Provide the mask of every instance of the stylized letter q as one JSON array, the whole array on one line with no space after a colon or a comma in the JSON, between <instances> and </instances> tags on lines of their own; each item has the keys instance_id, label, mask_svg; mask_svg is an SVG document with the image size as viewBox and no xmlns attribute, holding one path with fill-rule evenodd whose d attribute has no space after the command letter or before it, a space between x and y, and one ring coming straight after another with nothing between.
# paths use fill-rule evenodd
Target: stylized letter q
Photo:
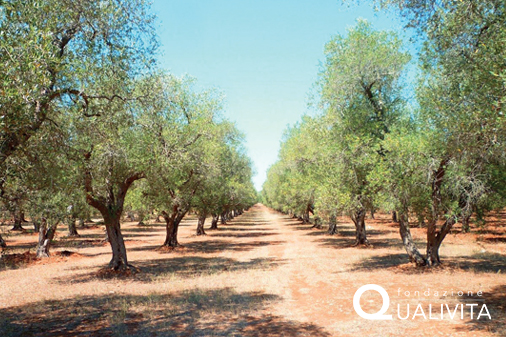
<instances>
[{"instance_id":1,"label":"stylized letter q","mask_svg":"<svg viewBox=\"0 0 506 337\"><path fill-rule=\"evenodd\" d=\"M390 299L388 294L385 289L378 285L374 284L368 284L359 288L356 292L353 299L353 306L357 314L361 317L370 320L392 320L392 315L383 315L388 310L390 303ZM360 305L360 299L363 293L369 290L373 290L378 292L382 296L383 304L381 308L378 312L373 314L369 314L363 311Z\"/></svg>"}]
</instances>

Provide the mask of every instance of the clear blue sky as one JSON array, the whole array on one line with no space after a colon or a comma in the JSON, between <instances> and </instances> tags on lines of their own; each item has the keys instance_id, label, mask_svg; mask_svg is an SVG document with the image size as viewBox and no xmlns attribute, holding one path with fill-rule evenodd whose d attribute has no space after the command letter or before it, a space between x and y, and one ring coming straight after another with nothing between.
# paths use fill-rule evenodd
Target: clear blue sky
<instances>
[{"instance_id":1,"label":"clear blue sky","mask_svg":"<svg viewBox=\"0 0 506 337\"><path fill-rule=\"evenodd\" d=\"M267 168L276 161L282 135L287 125L296 123L306 111L308 94L317 77L319 62L323 60L323 46L335 33L345 34L346 28L352 26L359 17L369 20L376 29L402 30L400 21L393 14L375 13L368 4L357 6L343 6L338 0L154 0L153 9L159 19L159 33L161 45L160 65L176 75L188 74L196 78L201 86L218 88L226 94L225 116L235 123L246 136L248 154L253 161L257 173L253 180L258 191L265 180Z\"/></svg>"}]
</instances>

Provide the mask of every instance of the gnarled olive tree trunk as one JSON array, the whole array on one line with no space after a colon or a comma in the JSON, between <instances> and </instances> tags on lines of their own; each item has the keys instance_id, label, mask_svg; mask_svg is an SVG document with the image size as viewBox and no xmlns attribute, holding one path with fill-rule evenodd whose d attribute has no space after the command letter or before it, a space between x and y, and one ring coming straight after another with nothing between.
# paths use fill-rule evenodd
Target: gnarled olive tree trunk
<instances>
[{"instance_id":1,"label":"gnarled olive tree trunk","mask_svg":"<svg viewBox=\"0 0 506 337\"><path fill-rule=\"evenodd\" d=\"M302 217L302 220L303 224L308 224L310 223L310 219L309 212L307 211L305 211Z\"/></svg>"},{"instance_id":2,"label":"gnarled olive tree trunk","mask_svg":"<svg viewBox=\"0 0 506 337\"><path fill-rule=\"evenodd\" d=\"M78 237L79 235L79 233L77 231L76 221L76 217L74 215L70 215L67 219L68 223L68 230L69 232L68 236L71 237Z\"/></svg>"},{"instance_id":3,"label":"gnarled olive tree trunk","mask_svg":"<svg viewBox=\"0 0 506 337\"><path fill-rule=\"evenodd\" d=\"M196 233L197 236L202 235L206 235L204 228L205 221L206 219L206 214L204 213L200 213L202 214L199 214Z\"/></svg>"},{"instance_id":4,"label":"gnarled olive tree trunk","mask_svg":"<svg viewBox=\"0 0 506 337\"><path fill-rule=\"evenodd\" d=\"M333 215L331 217L330 215L329 223L328 234L333 235L337 233L337 217Z\"/></svg>"},{"instance_id":5,"label":"gnarled olive tree trunk","mask_svg":"<svg viewBox=\"0 0 506 337\"><path fill-rule=\"evenodd\" d=\"M437 170L433 172L432 181L431 208L431 215L427 227L427 264L430 266L436 266L440 264L439 249L443 240L450 231L456 221L456 217L453 215L448 215L444 223L438 231L437 223L440 218L442 199L441 192L441 188L446 172L446 167L451 158L447 157L442 159Z\"/></svg>"},{"instance_id":6,"label":"gnarled olive tree trunk","mask_svg":"<svg viewBox=\"0 0 506 337\"><path fill-rule=\"evenodd\" d=\"M400 226L400 234L405 248L411 261L415 263L419 266L436 266L441 264L439 250L443 241L458 219L454 214L445 214L441 210L442 201L441 188L446 171L446 167L449 162L450 157L442 159L437 170L433 171L432 180L431 211L427 226L427 242L426 257L423 257L418 250L413 240L409 229L408 214L408 210L399 211L398 218ZM442 226L438 229L438 223L442 213L445 217L445 221Z\"/></svg>"},{"instance_id":7,"label":"gnarled olive tree trunk","mask_svg":"<svg viewBox=\"0 0 506 337\"><path fill-rule=\"evenodd\" d=\"M134 182L145 177L144 173L140 172L129 175L126 179L115 184L111 183L106 189L107 193L107 197L96 196L93 187L93 178L90 170L85 170L85 182L86 200L89 205L97 209L101 214L104 220L108 241L111 247L113 256L109 264L109 268L115 270L126 270L132 267L128 263L125 245L121 230L120 221L123 211L124 203L126 195L129 189ZM91 156L91 152L84 154L87 161Z\"/></svg>"},{"instance_id":8,"label":"gnarled olive tree trunk","mask_svg":"<svg viewBox=\"0 0 506 337\"><path fill-rule=\"evenodd\" d=\"M210 228L211 230L218 229L218 227L219 215L217 214L213 214L212 217L211 226Z\"/></svg>"},{"instance_id":9,"label":"gnarled olive tree trunk","mask_svg":"<svg viewBox=\"0 0 506 337\"><path fill-rule=\"evenodd\" d=\"M400 234L406 251L409 257L410 261L416 263L417 266L423 266L427 265L427 261L422 255L417 248L415 243L411 235L409 224L408 214L403 212L399 214Z\"/></svg>"},{"instance_id":10,"label":"gnarled olive tree trunk","mask_svg":"<svg viewBox=\"0 0 506 337\"><path fill-rule=\"evenodd\" d=\"M226 224L226 223L228 219L227 220L227 215L228 211L223 211L221 214L221 224Z\"/></svg>"},{"instance_id":11,"label":"gnarled olive tree trunk","mask_svg":"<svg viewBox=\"0 0 506 337\"><path fill-rule=\"evenodd\" d=\"M5 248L7 246L6 243L2 237L0 233L0 247Z\"/></svg>"},{"instance_id":12,"label":"gnarled olive tree trunk","mask_svg":"<svg viewBox=\"0 0 506 337\"><path fill-rule=\"evenodd\" d=\"M439 254L439 250L442 243L444 239L451 229L456 222L456 217L452 215L453 216L449 216L439 231L436 229L436 225L429 221L427 236L427 261L428 265L432 266L436 266L441 264Z\"/></svg>"},{"instance_id":13,"label":"gnarled olive tree trunk","mask_svg":"<svg viewBox=\"0 0 506 337\"><path fill-rule=\"evenodd\" d=\"M50 246L54 237L56 230L58 221L56 222L48 228L46 219L43 217L39 226L39 235L37 248L36 255L37 258L45 258L50 256L49 252Z\"/></svg>"},{"instance_id":14,"label":"gnarled olive tree trunk","mask_svg":"<svg viewBox=\"0 0 506 337\"><path fill-rule=\"evenodd\" d=\"M22 226L24 216L22 211L18 208L16 206L16 209L15 209L11 212L13 217L14 223L13 228L10 230L17 231L23 231L24 229Z\"/></svg>"},{"instance_id":15,"label":"gnarled olive tree trunk","mask_svg":"<svg viewBox=\"0 0 506 337\"><path fill-rule=\"evenodd\" d=\"M370 245L369 241L367 240L366 227L365 221L366 211L364 208L360 208L352 214L351 218L355 225L356 229L356 240L353 246L363 245L368 246Z\"/></svg>"},{"instance_id":16,"label":"gnarled olive tree trunk","mask_svg":"<svg viewBox=\"0 0 506 337\"><path fill-rule=\"evenodd\" d=\"M166 223L166 237L165 241L163 245L164 246L175 248L179 245L177 238L179 224L186 214L188 210L181 210L178 206L174 206L172 213L170 215L166 212L162 210L162 215Z\"/></svg>"},{"instance_id":17,"label":"gnarled olive tree trunk","mask_svg":"<svg viewBox=\"0 0 506 337\"><path fill-rule=\"evenodd\" d=\"M122 212L114 211L107 214L103 214L104 218L108 242L109 242L112 250L113 256L109 264L109 268L116 270L122 270L127 269L131 267L128 263L126 249L123 236L121 232L120 220Z\"/></svg>"}]
</instances>

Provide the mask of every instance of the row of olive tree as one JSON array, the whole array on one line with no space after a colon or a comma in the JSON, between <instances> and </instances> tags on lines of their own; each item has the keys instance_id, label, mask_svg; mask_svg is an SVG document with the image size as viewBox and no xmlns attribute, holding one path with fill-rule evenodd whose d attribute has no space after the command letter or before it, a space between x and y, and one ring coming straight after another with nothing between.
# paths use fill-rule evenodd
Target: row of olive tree
<instances>
[{"instance_id":1,"label":"row of olive tree","mask_svg":"<svg viewBox=\"0 0 506 337\"><path fill-rule=\"evenodd\" d=\"M81 2L44 0L20 1L2 1L0 23L2 32L0 62L6 71L1 74L4 85L0 90L1 125L0 154L0 198L15 217L16 228L20 228L24 212L30 217L39 232L38 256L48 256L50 244L60 221L68 221L70 235L76 235L75 219L89 217L89 205L102 215L113 254L110 267L115 270L129 268L120 222L129 190L135 186L134 203L143 205L137 211L156 210L162 214L167 224L166 246L177 246L178 223L191 208L199 211L201 228L207 215L242 211L254 203L255 193L251 181L251 163L244 153L242 138L233 125L221 118L222 102L220 95L213 91L199 92L193 88L194 79L178 78L158 70L152 60L156 49L156 38L147 6L142 0L86 1Z\"/></svg>"},{"instance_id":2,"label":"row of olive tree","mask_svg":"<svg viewBox=\"0 0 506 337\"><path fill-rule=\"evenodd\" d=\"M368 245L365 222L366 212L381 209L395 212L399 224L402 241L411 260L418 265L436 265L440 263L439 247L455 223L461 220L464 230L469 230L469 219L473 212L480 216L488 210L504 206L505 186L505 159L504 91L506 68L504 62L505 50L499 46L506 35L505 2L489 1L478 4L467 2L399 1L382 1L384 7L396 3L411 25L420 29L420 36L425 42L420 52L420 75L416 88L416 96L410 100L403 91L402 73L410 59L396 33L374 31L368 23L361 21L344 36L337 36L325 46L326 59L319 77L319 116L307 117L289 132L283 143L279 160L270 170L263 191L264 202L282 211L308 215L309 210L328 221L330 233L335 232L336 215L347 213L356 225L356 244ZM409 219L412 214L427 225L427 255L420 254L410 234Z\"/></svg>"}]
</instances>

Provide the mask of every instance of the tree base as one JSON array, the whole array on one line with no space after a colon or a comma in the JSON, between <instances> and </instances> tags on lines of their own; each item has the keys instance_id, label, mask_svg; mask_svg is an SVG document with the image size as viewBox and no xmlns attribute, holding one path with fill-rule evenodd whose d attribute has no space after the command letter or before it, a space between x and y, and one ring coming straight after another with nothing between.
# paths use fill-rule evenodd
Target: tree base
<instances>
[{"instance_id":1,"label":"tree base","mask_svg":"<svg viewBox=\"0 0 506 337\"><path fill-rule=\"evenodd\" d=\"M126 264L128 265L123 265L116 269L112 268L110 265L107 267L100 269L97 274L98 277L108 279L108 278L125 277L130 277L138 273L140 273L140 269L130 264Z\"/></svg>"},{"instance_id":2,"label":"tree base","mask_svg":"<svg viewBox=\"0 0 506 337\"><path fill-rule=\"evenodd\" d=\"M373 246L368 240L362 241L357 240L350 246L353 247L357 247L359 246L368 248L372 248Z\"/></svg>"},{"instance_id":3,"label":"tree base","mask_svg":"<svg viewBox=\"0 0 506 337\"><path fill-rule=\"evenodd\" d=\"M178 243L176 246L166 245L165 244L155 249L156 251L165 252L170 252L177 249L186 249L184 246Z\"/></svg>"}]
</instances>

